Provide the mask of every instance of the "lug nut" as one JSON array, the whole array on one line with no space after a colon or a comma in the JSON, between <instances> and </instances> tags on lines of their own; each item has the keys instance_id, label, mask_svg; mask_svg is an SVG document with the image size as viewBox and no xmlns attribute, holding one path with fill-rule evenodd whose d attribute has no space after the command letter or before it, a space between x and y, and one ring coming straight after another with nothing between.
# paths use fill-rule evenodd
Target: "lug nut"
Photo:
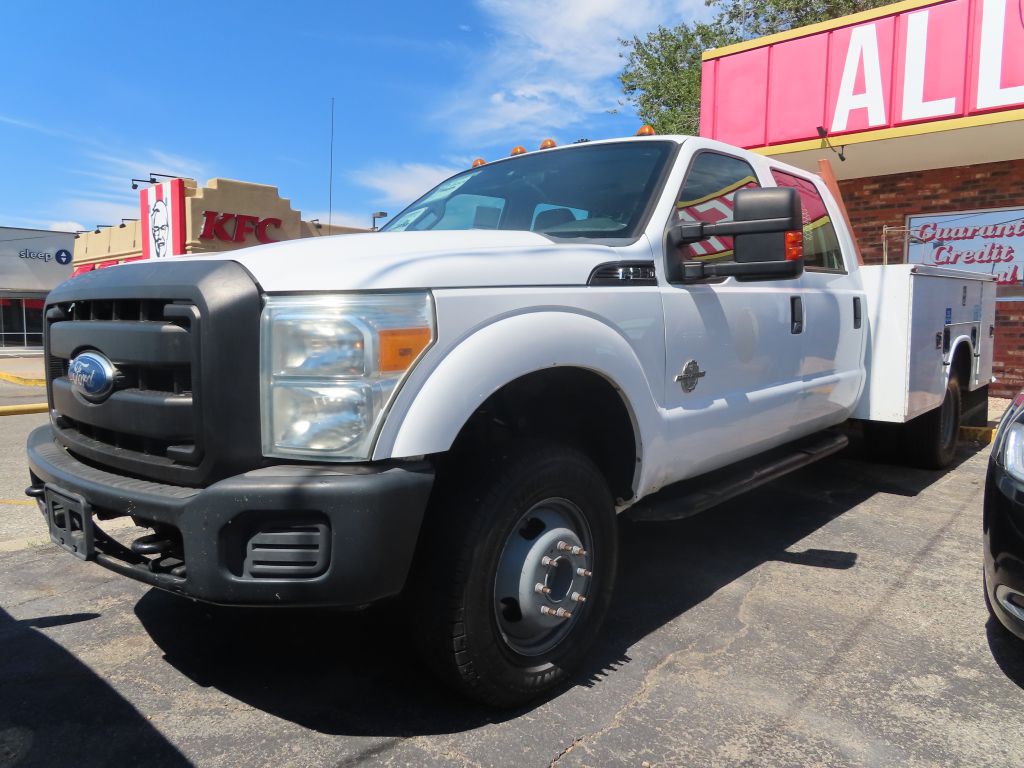
<instances>
[{"instance_id":1,"label":"lug nut","mask_svg":"<svg viewBox=\"0 0 1024 768\"><path fill-rule=\"evenodd\" d=\"M554 559L548 556L543 556L541 562L542 566L549 567L554 566Z\"/></svg>"},{"instance_id":2,"label":"lug nut","mask_svg":"<svg viewBox=\"0 0 1024 768\"><path fill-rule=\"evenodd\" d=\"M571 596L571 600L581 603L585 603L587 599L586 597L577 592L573 592Z\"/></svg>"},{"instance_id":3,"label":"lug nut","mask_svg":"<svg viewBox=\"0 0 1024 768\"><path fill-rule=\"evenodd\" d=\"M534 588L536 593L546 595L550 593L552 590L541 583L536 583Z\"/></svg>"},{"instance_id":4,"label":"lug nut","mask_svg":"<svg viewBox=\"0 0 1024 768\"><path fill-rule=\"evenodd\" d=\"M593 575L591 571L584 568L577 568L576 571L577 575L584 577L590 577Z\"/></svg>"},{"instance_id":5,"label":"lug nut","mask_svg":"<svg viewBox=\"0 0 1024 768\"><path fill-rule=\"evenodd\" d=\"M540 612L544 615L553 616L564 619L568 619L572 617L572 612L568 611L561 607L554 609L547 606L540 606Z\"/></svg>"},{"instance_id":6,"label":"lug nut","mask_svg":"<svg viewBox=\"0 0 1024 768\"><path fill-rule=\"evenodd\" d=\"M557 544L557 550L568 552L574 555L586 556L586 551L581 547L573 545L563 541L559 541Z\"/></svg>"}]
</instances>

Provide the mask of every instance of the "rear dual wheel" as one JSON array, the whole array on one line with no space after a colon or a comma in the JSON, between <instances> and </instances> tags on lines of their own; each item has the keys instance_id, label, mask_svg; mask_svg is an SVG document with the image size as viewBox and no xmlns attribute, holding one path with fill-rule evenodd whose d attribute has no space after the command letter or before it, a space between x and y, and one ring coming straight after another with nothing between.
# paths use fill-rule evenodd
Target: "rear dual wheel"
<instances>
[{"instance_id":1,"label":"rear dual wheel","mask_svg":"<svg viewBox=\"0 0 1024 768\"><path fill-rule=\"evenodd\" d=\"M899 463L931 469L942 469L951 464L954 458L958 439L961 414L961 394L959 381L956 375L951 375L948 380L942 403L937 407L904 424L879 422L865 422L865 434L868 451L875 460L888 463Z\"/></svg>"},{"instance_id":2,"label":"rear dual wheel","mask_svg":"<svg viewBox=\"0 0 1024 768\"><path fill-rule=\"evenodd\" d=\"M419 641L426 661L449 684L473 698L497 706L517 706L563 683L578 667L595 640L608 609L617 564L617 534L612 498L602 474L585 455L568 447L539 443L520 443L483 470L459 484L448 477L434 499L423 541L415 582Z\"/></svg>"}]
</instances>

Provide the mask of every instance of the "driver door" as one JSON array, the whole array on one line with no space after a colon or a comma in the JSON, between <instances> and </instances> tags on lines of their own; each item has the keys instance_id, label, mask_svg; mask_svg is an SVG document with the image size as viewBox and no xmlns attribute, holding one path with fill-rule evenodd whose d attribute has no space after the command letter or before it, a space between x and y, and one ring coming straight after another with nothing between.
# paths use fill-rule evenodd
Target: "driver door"
<instances>
[{"instance_id":1,"label":"driver door","mask_svg":"<svg viewBox=\"0 0 1024 768\"><path fill-rule=\"evenodd\" d=\"M714 278L686 285L680 281L682 260L731 260L732 237L712 237L664 255L668 282L663 288L667 363L664 401L667 409L672 456L669 482L709 471L796 438L794 422L801 394L802 333L793 321L799 295L800 279L740 282L733 278ZM698 150L691 160L669 225L689 221L718 222L732 219L732 197L741 189L760 186L756 173L747 160L716 151Z\"/></svg>"}]
</instances>

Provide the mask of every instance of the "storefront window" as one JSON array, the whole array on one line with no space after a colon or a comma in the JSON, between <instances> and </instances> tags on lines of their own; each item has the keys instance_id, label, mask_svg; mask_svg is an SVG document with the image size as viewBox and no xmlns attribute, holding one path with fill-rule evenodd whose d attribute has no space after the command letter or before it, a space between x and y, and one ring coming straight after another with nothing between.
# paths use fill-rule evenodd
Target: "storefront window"
<instances>
[{"instance_id":1,"label":"storefront window","mask_svg":"<svg viewBox=\"0 0 1024 768\"><path fill-rule=\"evenodd\" d=\"M42 317L44 301L40 299L0 298L0 348L42 347Z\"/></svg>"}]
</instances>

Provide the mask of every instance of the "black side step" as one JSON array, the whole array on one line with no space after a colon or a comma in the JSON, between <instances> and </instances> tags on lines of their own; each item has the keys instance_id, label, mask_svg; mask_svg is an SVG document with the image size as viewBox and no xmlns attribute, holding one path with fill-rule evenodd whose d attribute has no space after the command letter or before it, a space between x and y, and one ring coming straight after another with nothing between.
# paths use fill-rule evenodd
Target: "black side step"
<instances>
[{"instance_id":1,"label":"black side step","mask_svg":"<svg viewBox=\"0 0 1024 768\"><path fill-rule=\"evenodd\" d=\"M842 450L849 443L847 435L831 432L817 434L780 447L725 468L671 485L637 503L622 514L629 519L639 521L661 521L682 519L697 514L759 486Z\"/></svg>"}]
</instances>

